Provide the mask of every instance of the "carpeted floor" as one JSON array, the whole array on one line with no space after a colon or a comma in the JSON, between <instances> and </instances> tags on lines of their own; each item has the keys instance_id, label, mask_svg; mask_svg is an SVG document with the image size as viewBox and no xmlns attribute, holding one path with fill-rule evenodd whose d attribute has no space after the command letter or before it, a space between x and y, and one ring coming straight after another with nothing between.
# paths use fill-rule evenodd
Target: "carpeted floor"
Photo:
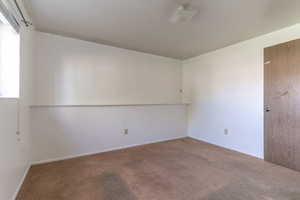
<instances>
[{"instance_id":1,"label":"carpeted floor","mask_svg":"<svg viewBox=\"0 0 300 200\"><path fill-rule=\"evenodd\" d=\"M192 139L188 138L153 144L117 151L82 157L68 160L33 166L30 170L17 199L22 200L300 200L300 173L262 161L258 159Z\"/></svg>"}]
</instances>

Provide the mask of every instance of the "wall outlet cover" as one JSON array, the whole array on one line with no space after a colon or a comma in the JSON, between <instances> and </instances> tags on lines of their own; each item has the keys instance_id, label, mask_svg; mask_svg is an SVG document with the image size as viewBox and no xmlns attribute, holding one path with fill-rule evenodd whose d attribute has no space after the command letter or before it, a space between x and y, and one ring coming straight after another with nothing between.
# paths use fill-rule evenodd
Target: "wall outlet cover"
<instances>
[{"instance_id":1,"label":"wall outlet cover","mask_svg":"<svg viewBox=\"0 0 300 200\"><path fill-rule=\"evenodd\" d=\"M224 135L228 135L229 134L229 130L228 129L224 129Z\"/></svg>"}]
</instances>

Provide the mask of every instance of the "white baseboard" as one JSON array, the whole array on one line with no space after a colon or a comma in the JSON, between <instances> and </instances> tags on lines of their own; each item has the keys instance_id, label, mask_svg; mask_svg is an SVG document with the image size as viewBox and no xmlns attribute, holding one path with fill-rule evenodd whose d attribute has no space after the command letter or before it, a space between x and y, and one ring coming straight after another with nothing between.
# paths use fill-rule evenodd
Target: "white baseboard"
<instances>
[{"instance_id":1,"label":"white baseboard","mask_svg":"<svg viewBox=\"0 0 300 200\"><path fill-rule=\"evenodd\" d=\"M156 140L139 144L135 144L118 147L111 148L102 150L95 152L91 152L79 154L67 156L51 159L49 159L37 161L32 162L32 165L44 164L47 163L64 160L81 157L84 156L92 155L101 153L113 151L125 149L133 147L135 147L150 144L169 141L172 140L174 140L178 139L187 138L187 136L181 136L179 137L168 138L166 139Z\"/></svg>"},{"instance_id":2,"label":"white baseboard","mask_svg":"<svg viewBox=\"0 0 300 200\"><path fill-rule=\"evenodd\" d=\"M248 152L244 152L237 149L231 148L224 146L214 143L211 142L206 140L202 139L192 136L187 136L189 137L196 140L203 142L219 147L229 150L237 152L241 154L247 155L253 157L264 160L264 158L260 156L253 154L252 154Z\"/></svg>"},{"instance_id":3,"label":"white baseboard","mask_svg":"<svg viewBox=\"0 0 300 200\"><path fill-rule=\"evenodd\" d=\"M20 181L19 185L18 185L14 195L13 194L12 200L15 200L16 199L18 194L20 191L23 184L28 173L31 166L30 164L26 169Z\"/></svg>"}]
</instances>

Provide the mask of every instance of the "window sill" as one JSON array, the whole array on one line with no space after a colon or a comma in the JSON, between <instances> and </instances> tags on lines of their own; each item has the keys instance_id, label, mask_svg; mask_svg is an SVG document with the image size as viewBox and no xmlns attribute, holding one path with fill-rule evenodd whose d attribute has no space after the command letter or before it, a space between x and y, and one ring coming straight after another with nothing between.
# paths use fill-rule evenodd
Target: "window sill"
<instances>
[{"instance_id":1,"label":"window sill","mask_svg":"<svg viewBox=\"0 0 300 200\"><path fill-rule=\"evenodd\" d=\"M10 97L0 96L0 100L17 100L21 98L19 97Z\"/></svg>"}]
</instances>

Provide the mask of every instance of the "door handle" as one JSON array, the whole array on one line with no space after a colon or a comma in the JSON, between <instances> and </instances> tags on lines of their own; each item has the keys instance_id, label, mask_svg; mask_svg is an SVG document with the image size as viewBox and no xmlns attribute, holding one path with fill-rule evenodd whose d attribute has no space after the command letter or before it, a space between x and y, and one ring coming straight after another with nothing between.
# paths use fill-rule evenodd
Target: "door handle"
<instances>
[{"instance_id":1,"label":"door handle","mask_svg":"<svg viewBox=\"0 0 300 200\"><path fill-rule=\"evenodd\" d=\"M270 106L266 105L264 109L266 113L267 112L270 112L271 111Z\"/></svg>"}]
</instances>

